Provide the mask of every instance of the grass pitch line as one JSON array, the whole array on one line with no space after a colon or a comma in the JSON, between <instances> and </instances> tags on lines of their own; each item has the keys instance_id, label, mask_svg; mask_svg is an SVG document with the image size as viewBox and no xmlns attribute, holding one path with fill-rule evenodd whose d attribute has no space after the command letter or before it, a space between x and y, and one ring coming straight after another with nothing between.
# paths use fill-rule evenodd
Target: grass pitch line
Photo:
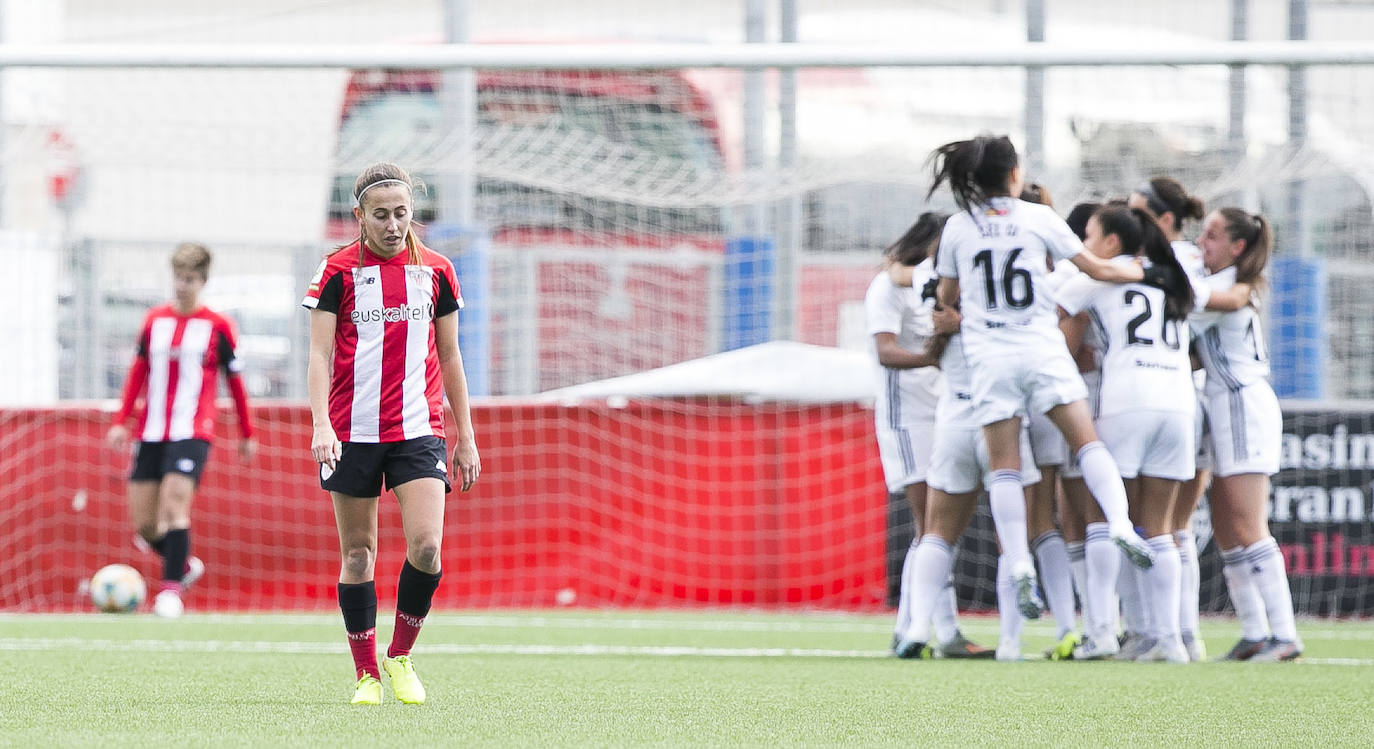
<instances>
[{"instance_id":1,"label":"grass pitch line","mask_svg":"<svg viewBox=\"0 0 1374 749\"><path fill-rule=\"evenodd\" d=\"M439 643L424 645L424 654L448 655L609 656L688 657L725 658L809 658L884 659L893 657L886 650L858 650L791 648L742 648L675 646L631 646L592 644L570 645L510 645L486 644L464 645ZM334 655L348 653L345 643L272 641L117 639L70 638L18 638L0 639L0 651L29 652L68 650L91 650L172 653L225 653ZM1299 663L1337 666L1374 667L1374 659L1348 658L1304 658Z\"/></svg>"}]
</instances>

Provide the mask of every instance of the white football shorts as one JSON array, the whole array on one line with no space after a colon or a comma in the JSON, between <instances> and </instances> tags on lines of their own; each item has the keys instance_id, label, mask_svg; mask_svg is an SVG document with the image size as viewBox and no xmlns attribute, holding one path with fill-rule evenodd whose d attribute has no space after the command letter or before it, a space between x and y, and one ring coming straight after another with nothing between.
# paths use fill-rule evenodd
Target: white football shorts
<instances>
[{"instance_id":1,"label":"white football shorts","mask_svg":"<svg viewBox=\"0 0 1374 749\"><path fill-rule=\"evenodd\" d=\"M981 427L940 425L935 431L935 444L927 480L929 486L951 495L965 494L986 486L991 479L988 451ZM1031 451L1027 428L1021 429L1021 476L1023 487L1039 483L1041 475L1035 464Z\"/></svg>"},{"instance_id":2,"label":"white football shorts","mask_svg":"<svg viewBox=\"0 0 1374 749\"><path fill-rule=\"evenodd\" d=\"M1098 418L1096 425L1099 436L1117 463L1122 477L1128 479L1143 476L1181 481L1191 480L1195 473L1194 418L1192 414L1160 411L1136 411Z\"/></svg>"},{"instance_id":3,"label":"white football shorts","mask_svg":"<svg viewBox=\"0 0 1374 749\"><path fill-rule=\"evenodd\" d=\"M1272 475L1279 471L1282 437L1282 416L1278 400L1268 383L1258 382L1236 390L1218 390L1207 393L1207 414L1214 474L1221 477L1252 473Z\"/></svg>"},{"instance_id":4,"label":"white football shorts","mask_svg":"<svg viewBox=\"0 0 1374 749\"><path fill-rule=\"evenodd\" d=\"M926 422L895 429L884 426L876 426L877 441L886 484L890 493L902 493L908 485L925 482L932 455L932 438L935 431L935 422Z\"/></svg>"},{"instance_id":5,"label":"white football shorts","mask_svg":"<svg viewBox=\"0 0 1374 749\"><path fill-rule=\"evenodd\" d=\"M1045 413L1033 412L1028 416L1030 444L1036 466L1062 466L1067 458L1068 452L1067 443L1062 434Z\"/></svg>"},{"instance_id":6,"label":"white football shorts","mask_svg":"<svg viewBox=\"0 0 1374 749\"><path fill-rule=\"evenodd\" d=\"M1046 351L1026 352L1011 352L1006 356L979 363L972 368L972 390L975 417L983 426L1019 415L1024 419L1028 413L1043 413L1056 406L1087 398L1086 388L1074 362L1062 345Z\"/></svg>"},{"instance_id":7,"label":"white football shorts","mask_svg":"<svg viewBox=\"0 0 1374 749\"><path fill-rule=\"evenodd\" d=\"M1197 449L1195 462L1197 471L1212 469L1214 462L1212 458L1210 432L1207 419L1206 408L1206 394L1200 387L1197 393L1197 404L1195 416L1195 442ZM1195 383L1199 380L1195 375Z\"/></svg>"},{"instance_id":8,"label":"white football shorts","mask_svg":"<svg viewBox=\"0 0 1374 749\"><path fill-rule=\"evenodd\" d=\"M1101 371L1094 371L1082 373L1082 378L1088 393L1088 403L1095 422L1100 411L1101 389ZM1066 443L1065 449L1066 453L1066 458L1060 472L1061 478L1082 479L1082 469L1076 454L1070 454Z\"/></svg>"}]
</instances>

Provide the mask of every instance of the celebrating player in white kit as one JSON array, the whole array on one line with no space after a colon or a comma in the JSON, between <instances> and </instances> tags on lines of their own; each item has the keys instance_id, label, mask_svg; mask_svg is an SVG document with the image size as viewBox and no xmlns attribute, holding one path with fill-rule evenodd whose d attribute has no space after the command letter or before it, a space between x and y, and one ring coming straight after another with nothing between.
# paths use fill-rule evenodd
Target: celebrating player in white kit
<instances>
[{"instance_id":1,"label":"celebrating player in white kit","mask_svg":"<svg viewBox=\"0 0 1374 749\"><path fill-rule=\"evenodd\" d=\"M929 487L927 525L918 545L908 556L912 613L895 649L900 657L917 658L932 654L927 646L932 608L942 605L942 589L954 566L953 546L969 525L981 489L991 481L989 458L981 427L974 413L971 378L960 334L958 313L945 306L933 312L937 334L949 337L939 363L945 375L945 387L939 399L934 437L935 445L928 474ZM1005 553L999 557L996 584L1001 633L995 656L998 660L1021 660L1022 617L1039 617L1039 603L1035 598L1022 599L1012 574L1012 562ZM1023 463L1022 482L1029 487L1040 480L1024 430L1020 453Z\"/></svg>"},{"instance_id":2,"label":"celebrating player in white kit","mask_svg":"<svg viewBox=\"0 0 1374 749\"><path fill-rule=\"evenodd\" d=\"M1214 535L1222 552L1223 572L1234 608L1242 626L1242 638L1225 657L1229 660L1286 661L1301 656L1284 559L1268 529L1267 516L1270 476L1279 470L1282 427L1280 407L1268 381L1269 367L1260 314L1251 303L1233 312L1210 312L1191 320L1207 376L1205 395L1215 472L1210 496ZM1236 290L1247 295L1261 285L1272 246L1271 228L1264 218L1238 208L1224 208L1208 214L1198 241L1203 253L1213 297Z\"/></svg>"},{"instance_id":3,"label":"celebrating player in white kit","mask_svg":"<svg viewBox=\"0 0 1374 749\"><path fill-rule=\"evenodd\" d=\"M1133 264L1132 256L1143 256L1157 272L1158 287L1139 283L1105 284L1080 275L1055 290L1056 301L1072 316L1085 311L1095 331L1101 357L1101 394L1096 426L1126 481L1126 490L1155 555L1155 564L1144 572L1144 608L1154 631L1145 633L1150 641L1137 659L1188 662L1189 656L1180 636L1178 611L1180 559L1172 532L1173 508L1181 482L1193 478L1195 397L1187 344L1186 319L1194 304L1191 282L1153 216L1144 210L1111 205L1098 211L1087 223L1085 246L1097 256ZM1116 651L1115 617L1105 608L1111 604L1111 589L1104 579L1102 589L1090 591L1087 636L1078 653L1102 658Z\"/></svg>"},{"instance_id":4,"label":"celebrating player in white kit","mask_svg":"<svg viewBox=\"0 0 1374 749\"><path fill-rule=\"evenodd\" d=\"M926 474L930 461L938 398L945 385L938 367L940 351L926 351L933 334L931 315L933 300L922 300L921 291L934 277L933 261L929 257L931 248L937 243L948 215L929 212L922 214L897 242L885 249L884 258L903 272L902 285L896 284L886 270L875 276L865 296L866 319L874 357L879 365L875 407L875 429L888 492L904 494L911 509L914 528L912 550L926 528L927 502ZM956 606L952 581L947 580L933 612L941 653L949 657L991 657L993 653L966 640L958 631ZM910 625L911 605L910 571L914 556L909 549L903 566L899 603L893 638L894 648ZM932 612L927 608L927 625Z\"/></svg>"},{"instance_id":5,"label":"celebrating player in white kit","mask_svg":"<svg viewBox=\"0 0 1374 749\"><path fill-rule=\"evenodd\" d=\"M1181 560L1179 620L1182 639L1193 661L1205 659L1205 648L1199 632L1199 606L1200 572L1195 534L1192 529L1192 518L1211 480L1211 458L1204 439L1205 417L1202 405L1202 391L1205 384L1205 371L1198 365L1194 373L1195 386L1198 392L1195 431L1198 443L1197 464L1194 477L1181 487L1174 508L1172 525ZM1140 185L1129 197L1128 205L1133 208L1142 208L1153 214L1169 240L1179 262L1194 283L1195 306L1200 310L1208 303L1211 288L1202 280L1206 273L1200 249L1183 235L1184 221L1204 219L1204 203L1199 197L1189 194L1181 183L1167 176L1157 176ZM1242 301L1224 309L1236 309L1244 305Z\"/></svg>"},{"instance_id":6,"label":"celebrating player in white kit","mask_svg":"<svg viewBox=\"0 0 1374 749\"><path fill-rule=\"evenodd\" d=\"M1020 444L1022 419L1032 410L1047 413L1066 438L1083 468L1084 478L1106 516L1112 539L1138 567L1148 567L1154 562L1150 546L1136 534L1128 516L1125 491L1116 463L1097 436L1085 399L1086 391L1059 327L1057 306L1044 287L1048 257L1068 259L1094 279L1117 282L1140 281L1145 277L1139 265L1111 263L1085 252L1082 243L1052 209L1010 197L1020 193L1022 179L1015 148L1007 137L982 136L941 146L932 154L936 175L931 191L948 182L961 211L948 219L938 252L939 302L961 309L965 352L972 371L972 398L977 419L983 426L993 473L988 489L993 516L1023 603L1032 600L1037 578L1026 539Z\"/></svg>"}]
</instances>

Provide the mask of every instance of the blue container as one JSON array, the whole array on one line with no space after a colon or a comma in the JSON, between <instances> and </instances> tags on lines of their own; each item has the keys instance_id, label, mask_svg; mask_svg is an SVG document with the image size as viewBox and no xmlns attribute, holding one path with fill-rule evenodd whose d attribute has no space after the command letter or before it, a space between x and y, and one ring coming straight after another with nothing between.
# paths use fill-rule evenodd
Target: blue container
<instances>
[{"instance_id":1,"label":"blue container","mask_svg":"<svg viewBox=\"0 0 1374 749\"><path fill-rule=\"evenodd\" d=\"M726 240L723 276L723 350L732 350L770 341L776 255L776 240L771 237L737 237Z\"/></svg>"},{"instance_id":2,"label":"blue container","mask_svg":"<svg viewBox=\"0 0 1374 749\"><path fill-rule=\"evenodd\" d=\"M459 311L459 345L462 357L470 396L490 396L491 326L491 243L489 234L482 229L444 224L432 224L427 227L426 242L443 252L454 263L465 308Z\"/></svg>"},{"instance_id":3,"label":"blue container","mask_svg":"<svg viewBox=\"0 0 1374 749\"><path fill-rule=\"evenodd\" d=\"M1270 336L1272 383L1278 397L1296 399L1322 399L1327 395L1326 376L1329 349L1325 327L1327 312L1328 287L1324 258L1284 256L1272 259L1269 273L1272 291L1271 330Z\"/></svg>"}]
</instances>

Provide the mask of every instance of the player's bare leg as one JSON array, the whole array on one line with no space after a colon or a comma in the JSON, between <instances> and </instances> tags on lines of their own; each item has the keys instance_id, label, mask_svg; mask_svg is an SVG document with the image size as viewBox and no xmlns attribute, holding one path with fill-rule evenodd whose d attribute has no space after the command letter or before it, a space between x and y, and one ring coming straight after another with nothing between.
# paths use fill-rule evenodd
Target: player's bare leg
<instances>
[{"instance_id":1,"label":"player's bare leg","mask_svg":"<svg viewBox=\"0 0 1374 749\"><path fill-rule=\"evenodd\" d=\"M1155 564L1148 570L1137 572L1143 583L1146 620L1150 626L1151 646L1137 655L1137 660L1185 663L1191 660L1181 638L1178 621L1180 581L1180 558L1172 531L1173 511L1180 485L1180 481L1155 477L1142 476L1133 481L1137 488L1140 523L1155 555Z\"/></svg>"},{"instance_id":2,"label":"player's bare leg","mask_svg":"<svg viewBox=\"0 0 1374 749\"><path fill-rule=\"evenodd\" d=\"M1055 465L1038 466L1042 478L1040 482L1026 489L1027 507L1028 539L1038 567L1041 585L1044 589L1049 608L1056 625L1056 640L1071 644L1075 622L1073 592L1068 554L1064 536L1055 525L1055 509L1058 481L1058 470ZM1071 652L1072 644L1067 645Z\"/></svg>"},{"instance_id":3,"label":"player's bare leg","mask_svg":"<svg viewBox=\"0 0 1374 749\"><path fill-rule=\"evenodd\" d=\"M912 538L903 561L900 580L898 604L894 626L893 643L894 652L906 632L910 627L912 588L910 581L915 551L926 528L927 501L927 486L923 481L905 485L903 493L909 508L912 526Z\"/></svg>"},{"instance_id":4,"label":"player's bare leg","mask_svg":"<svg viewBox=\"0 0 1374 749\"><path fill-rule=\"evenodd\" d=\"M1027 539L1026 500L1021 478L1021 418L1014 417L985 425L983 429L989 455L989 466L992 478L987 488L990 506L997 532L1003 547L1002 559L1007 563L1005 571L1018 593L1018 606L1027 618L1034 619L1040 617L1041 605L1037 589L1038 581Z\"/></svg>"},{"instance_id":5,"label":"player's bare leg","mask_svg":"<svg viewBox=\"0 0 1374 749\"><path fill-rule=\"evenodd\" d=\"M1192 525L1193 517L1211 481L1211 471L1205 468L1197 471L1192 479L1184 483L1180 488L1178 501L1175 503L1171 525L1181 559L1180 587L1180 609L1179 613L1181 637L1193 661L1205 660L1206 649L1200 633L1199 601L1200 591L1200 580L1199 551Z\"/></svg>"},{"instance_id":6,"label":"player's bare leg","mask_svg":"<svg viewBox=\"0 0 1374 749\"><path fill-rule=\"evenodd\" d=\"M909 628L900 636L894 651L899 657L908 658L930 657L934 650L928 647L933 609L942 595L952 570L954 558L952 548L969 524L977 504L977 493L950 495L932 488L928 493L926 532L909 554L911 570L911 607Z\"/></svg>"},{"instance_id":7,"label":"player's bare leg","mask_svg":"<svg viewBox=\"0 0 1374 749\"><path fill-rule=\"evenodd\" d=\"M1261 631L1259 623L1264 620L1268 642L1253 654L1250 660L1265 661L1292 660L1301 655L1302 646L1297 634L1284 559L1268 530L1267 522L1269 477L1263 474L1242 474L1217 478L1213 481L1212 498L1215 535L1223 550L1224 570L1232 600L1242 624L1242 641L1253 641Z\"/></svg>"},{"instance_id":8,"label":"player's bare leg","mask_svg":"<svg viewBox=\"0 0 1374 749\"><path fill-rule=\"evenodd\" d=\"M1082 468L1083 478L1105 516L1111 537L1134 565L1143 569L1149 567L1153 562L1151 549L1135 531L1130 520L1127 500L1117 464L1097 436L1086 401L1081 400L1051 408L1046 414L1061 431Z\"/></svg>"}]
</instances>

